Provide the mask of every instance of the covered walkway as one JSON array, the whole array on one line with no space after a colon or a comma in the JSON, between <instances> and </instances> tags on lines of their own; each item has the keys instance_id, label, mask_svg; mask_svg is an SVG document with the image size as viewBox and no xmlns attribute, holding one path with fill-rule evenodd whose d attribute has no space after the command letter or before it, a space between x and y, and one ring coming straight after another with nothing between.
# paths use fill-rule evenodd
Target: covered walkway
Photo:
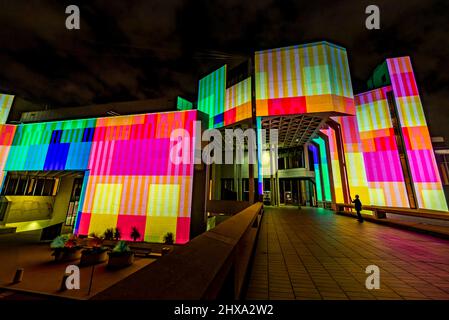
<instances>
[{"instance_id":1,"label":"covered walkway","mask_svg":"<svg viewBox=\"0 0 449 320\"><path fill-rule=\"evenodd\" d=\"M449 299L449 241L411 232L367 222L360 224L353 218L336 215L331 211L322 209L287 207L274 208L266 207L259 236L246 297L248 299ZM365 286L366 275L365 268L369 265L377 265L380 269L380 290L368 290Z\"/></svg>"}]
</instances>

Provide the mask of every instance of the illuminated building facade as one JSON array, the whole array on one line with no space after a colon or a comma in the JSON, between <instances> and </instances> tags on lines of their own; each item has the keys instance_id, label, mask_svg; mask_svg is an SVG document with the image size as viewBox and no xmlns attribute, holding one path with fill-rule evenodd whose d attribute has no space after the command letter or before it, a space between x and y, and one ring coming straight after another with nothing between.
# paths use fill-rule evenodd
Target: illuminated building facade
<instances>
[{"instance_id":1,"label":"illuminated building facade","mask_svg":"<svg viewBox=\"0 0 449 320\"><path fill-rule=\"evenodd\" d=\"M78 234L101 234L108 228L120 228L125 239L129 239L131 229L136 228L144 241L161 242L167 232L173 233L176 243L186 243L195 234L192 230L206 215L205 200L261 200L272 205L291 204L328 207L350 201L350 197L359 194L364 204L397 207L448 210L410 58L406 57L388 59L377 68L368 82L369 91L353 95L346 49L326 42L259 51L248 61L232 69L224 65L199 80L198 97L196 104L178 97L175 111L36 123L6 124L14 97L0 94L0 177L2 197L0 223L19 232L42 230L42 234L62 231L50 229L56 225L64 225ZM264 145L260 130L257 135L257 164L226 164L196 165L192 162L177 164L171 162L170 153L175 142L169 138L175 129L182 129L192 139L188 140L189 159L194 159L202 151L197 149L198 130L194 123L201 120L205 128L277 129L278 149L272 151L270 143Z\"/></svg>"}]
</instances>

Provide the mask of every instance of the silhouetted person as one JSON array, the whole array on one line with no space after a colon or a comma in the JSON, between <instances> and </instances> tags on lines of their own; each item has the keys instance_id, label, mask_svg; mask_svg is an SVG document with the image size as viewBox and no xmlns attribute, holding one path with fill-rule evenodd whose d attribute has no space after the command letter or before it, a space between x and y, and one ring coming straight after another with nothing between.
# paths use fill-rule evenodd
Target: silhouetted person
<instances>
[{"instance_id":1,"label":"silhouetted person","mask_svg":"<svg viewBox=\"0 0 449 320\"><path fill-rule=\"evenodd\" d=\"M363 222L364 221L362 216L361 216L362 204L359 198L359 195L355 195L355 200L352 201L354 204L358 219L359 222Z\"/></svg>"}]
</instances>

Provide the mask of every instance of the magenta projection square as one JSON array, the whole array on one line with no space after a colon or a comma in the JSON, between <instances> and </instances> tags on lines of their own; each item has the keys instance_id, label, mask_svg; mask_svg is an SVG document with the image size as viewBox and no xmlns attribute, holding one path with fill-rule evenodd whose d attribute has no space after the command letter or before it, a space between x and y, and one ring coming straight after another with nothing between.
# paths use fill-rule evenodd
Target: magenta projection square
<instances>
[{"instance_id":1,"label":"magenta projection square","mask_svg":"<svg viewBox=\"0 0 449 320\"><path fill-rule=\"evenodd\" d=\"M144 239L146 224L146 216L130 215L119 215L117 222L117 228L121 231L122 240L133 240L131 237L132 227L136 227L139 232L141 236L140 241Z\"/></svg>"}]
</instances>

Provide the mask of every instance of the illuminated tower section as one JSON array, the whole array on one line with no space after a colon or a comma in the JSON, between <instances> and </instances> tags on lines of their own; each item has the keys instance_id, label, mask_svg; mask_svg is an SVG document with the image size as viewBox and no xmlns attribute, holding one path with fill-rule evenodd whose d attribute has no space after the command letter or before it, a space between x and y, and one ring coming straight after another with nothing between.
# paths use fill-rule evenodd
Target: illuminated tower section
<instances>
[{"instance_id":1,"label":"illuminated tower section","mask_svg":"<svg viewBox=\"0 0 449 320\"><path fill-rule=\"evenodd\" d=\"M408 193L406 186L395 134L393 122L390 113L390 107L387 98L387 92L392 89L389 86L356 95L357 117L359 133L362 144L364 161L369 189L370 199L372 205L400 207L409 207Z\"/></svg>"},{"instance_id":2,"label":"illuminated tower section","mask_svg":"<svg viewBox=\"0 0 449 320\"><path fill-rule=\"evenodd\" d=\"M0 189L2 186L5 175L5 171L4 171L11 146L12 145L16 129L16 126L10 125L0 124Z\"/></svg>"},{"instance_id":3,"label":"illuminated tower section","mask_svg":"<svg viewBox=\"0 0 449 320\"><path fill-rule=\"evenodd\" d=\"M209 116L209 128L224 127L224 117L226 93L226 74L227 66L225 65L199 80L198 99L198 105L197 109L201 111Z\"/></svg>"},{"instance_id":4,"label":"illuminated tower section","mask_svg":"<svg viewBox=\"0 0 449 320\"><path fill-rule=\"evenodd\" d=\"M5 175L4 170L9 152L11 144L12 144L15 132L15 126L9 125L5 125L7 119L15 96L4 94L0 94L0 191L3 184L3 180Z\"/></svg>"},{"instance_id":5,"label":"illuminated tower section","mask_svg":"<svg viewBox=\"0 0 449 320\"><path fill-rule=\"evenodd\" d=\"M6 123L12 104L14 100L14 95L0 94L0 125Z\"/></svg>"},{"instance_id":6,"label":"illuminated tower section","mask_svg":"<svg viewBox=\"0 0 449 320\"><path fill-rule=\"evenodd\" d=\"M256 108L256 116L268 116L313 113L330 113L334 115L355 115L354 101L347 58L345 49L326 42L319 42L311 44L287 47L256 52L255 58Z\"/></svg>"},{"instance_id":7,"label":"illuminated tower section","mask_svg":"<svg viewBox=\"0 0 449 320\"><path fill-rule=\"evenodd\" d=\"M398 116L412 180L418 207L422 208L438 210L448 210L432 146L429 132L420 98L411 63L409 56L397 58L387 59L387 65Z\"/></svg>"},{"instance_id":8,"label":"illuminated tower section","mask_svg":"<svg viewBox=\"0 0 449 320\"><path fill-rule=\"evenodd\" d=\"M224 125L226 126L252 117L251 94L251 78L248 78L226 89L226 99L224 117Z\"/></svg>"}]
</instances>

